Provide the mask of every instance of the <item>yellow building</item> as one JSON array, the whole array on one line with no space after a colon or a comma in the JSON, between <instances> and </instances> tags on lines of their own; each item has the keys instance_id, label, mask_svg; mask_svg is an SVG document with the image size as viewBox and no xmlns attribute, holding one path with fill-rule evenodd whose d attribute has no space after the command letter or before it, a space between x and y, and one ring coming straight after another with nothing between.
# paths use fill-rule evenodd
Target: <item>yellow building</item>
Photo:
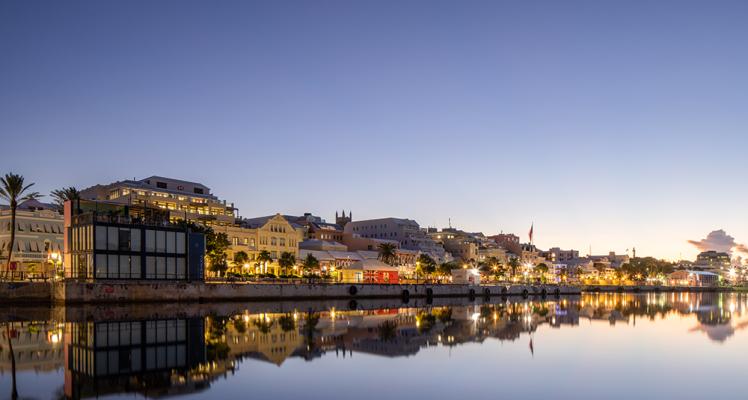
<instances>
[{"instance_id":1,"label":"yellow building","mask_svg":"<svg viewBox=\"0 0 748 400\"><path fill-rule=\"evenodd\" d=\"M275 215L241 220L239 226L226 226L214 227L214 231L218 233L226 233L231 244L228 254L229 265L237 271L253 273L262 273L271 272L277 274L281 273L278 261L282 253L287 252L293 254L298 261L299 255L299 243L304 239L304 228L297 224L289 222L287 218L280 214ZM249 262L245 265L235 265L234 256L238 251L243 251L249 255ZM267 251L273 260L268 266L257 262L261 251Z\"/></svg>"},{"instance_id":2,"label":"yellow building","mask_svg":"<svg viewBox=\"0 0 748 400\"><path fill-rule=\"evenodd\" d=\"M18 205L16 212L16 227L12 258L11 273L18 273L51 277L55 273L55 269L61 269L63 246L63 227L64 217L53 205L40 202L36 200L30 200ZM0 270L4 270L8 254L8 246L11 234L11 211L9 206L0 205L0 254Z\"/></svg>"}]
</instances>

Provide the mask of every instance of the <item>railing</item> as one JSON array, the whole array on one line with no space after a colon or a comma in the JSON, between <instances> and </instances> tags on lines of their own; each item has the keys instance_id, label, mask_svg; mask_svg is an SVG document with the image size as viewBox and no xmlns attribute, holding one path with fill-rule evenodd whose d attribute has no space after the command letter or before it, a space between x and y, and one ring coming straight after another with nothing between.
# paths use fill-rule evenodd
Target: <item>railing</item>
<instances>
[{"instance_id":1,"label":"railing","mask_svg":"<svg viewBox=\"0 0 748 400\"><path fill-rule=\"evenodd\" d=\"M41 281L45 282L51 279L53 277L45 273L30 273L26 271L4 271L0 273L0 281L10 281L14 282L23 281L27 281L31 282L36 281Z\"/></svg>"},{"instance_id":2,"label":"railing","mask_svg":"<svg viewBox=\"0 0 748 400\"><path fill-rule=\"evenodd\" d=\"M264 284L323 284L327 284L340 282L334 279L316 278L294 278L250 277L205 277L205 283L241 283Z\"/></svg>"}]
</instances>

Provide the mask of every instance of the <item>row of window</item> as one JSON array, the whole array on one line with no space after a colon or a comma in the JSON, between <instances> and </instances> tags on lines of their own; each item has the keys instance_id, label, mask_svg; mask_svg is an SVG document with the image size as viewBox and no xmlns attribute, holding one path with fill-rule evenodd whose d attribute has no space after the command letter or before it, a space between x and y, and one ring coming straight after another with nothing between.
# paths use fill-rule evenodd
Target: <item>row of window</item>
<instances>
[{"instance_id":1,"label":"row of window","mask_svg":"<svg viewBox=\"0 0 748 400\"><path fill-rule=\"evenodd\" d=\"M141 229L135 228L128 228L97 226L95 231L95 250L121 251L141 252ZM180 232L146 229L145 232L145 251L151 253L186 254L186 237L185 232ZM80 228L87 228L85 227L75 227L74 230ZM90 250L84 247L79 250Z\"/></svg>"},{"instance_id":2,"label":"row of window","mask_svg":"<svg viewBox=\"0 0 748 400\"><path fill-rule=\"evenodd\" d=\"M51 242L48 240L43 241L27 240L21 240L16 238L13 248L14 252L43 253L49 253L53 251L61 252L63 248L62 244L58 242ZM7 242L0 242L0 249L7 250Z\"/></svg>"},{"instance_id":3,"label":"row of window","mask_svg":"<svg viewBox=\"0 0 748 400\"><path fill-rule=\"evenodd\" d=\"M269 242L271 246L279 246L284 247L288 244L289 247L295 247L297 244L297 240L289 238L288 240L282 237L281 238L271 237L269 239L265 236L261 236L259 240L260 245L268 245ZM251 246L254 246L254 241L252 240Z\"/></svg>"},{"instance_id":4,"label":"row of window","mask_svg":"<svg viewBox=\"0 0 748 400\"><path fill-rule=\"evenodd\" d=\"M97 254L95 260L95 278L120 279L142 279L142 265L140 256L134 256L110 254ZM145 258L145 279L186 279L186 263L184 257L159 257L149 256Z\"/></svg>"},{"instance_id":5,"label":"row of window","mask_svg":"<svg viewBox=\"0 0 748 400\"><path fill-rule=\"evenodd\" d=\"M270 230L271 232L286 233L286 227L281 225L270 224Z\"/></svg>"},{"instance_id":6,"label":"row of window","mask_svg":"<svg viewBox=\"0 0 748 400\"><path fill-rule=\"evenodd\" d=\"M26 223L16 222L16 232L33 232L40 233L61 234L63 231L63 227L62 223L57 224L37 223ZM2 225L2 231L9 232L11 231L11 224L12 223L8 222Z\"/></svg>"}]
</instances>

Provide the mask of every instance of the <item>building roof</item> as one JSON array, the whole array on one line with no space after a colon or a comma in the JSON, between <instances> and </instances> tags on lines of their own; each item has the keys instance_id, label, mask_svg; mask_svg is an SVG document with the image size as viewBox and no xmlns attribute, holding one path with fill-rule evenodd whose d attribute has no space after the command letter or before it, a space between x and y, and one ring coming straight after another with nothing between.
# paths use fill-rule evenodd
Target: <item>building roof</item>
<instances>
[{"instance_id":1,"label":"building roof","mask_svg":"<svg viewBox=\"0 0 748 400\"><path fill-rule=\"evenodd\" d=\"M345 269L354 270L380 271L392 271L397 272L398 268L389 265L377 259L363 259L363 260L356 262L352 264Z\"/></svg>"},{"instance_id":2,"label":"building roof","mask_svg":"<svg viewBox=\"0 0 748 400\"><path fill-rule=\"evenodd\" d=\"M54 204L41 202L35 199L31 199L33 200L28 200L18 204L17 210L31 211L32 210L56 210L59 208ZM0 205L0 210L10 210L10 205Z\"/></svg>"},{"instance_id":3,"label":"building roof","mask_svg":"<svg viewBox=\"0 0 748 400\"><path fill-rule=\"evenodd\" d=\"M292 222L298 217L287 215L283 215L278 214L274 215L266 216L251 218L245 218L241 220L241 225L245 227L252 228L258 228L263 226L271 219L279 215L286 220L289 224L295 228L300 229L304 227L296 222Z\"/></svg>"},{"instance_id":4,"label":"building roof","mask_svg":"<svg viewBox=\"0 0 748 400\"><path fill-rule=\"evenodd\" d=\"M711 272L706 271L690 270L679 270L672 273L680 273L684 272L695 275L704 276L719 276L718 274Z\"/></svg>"}]
</instances>

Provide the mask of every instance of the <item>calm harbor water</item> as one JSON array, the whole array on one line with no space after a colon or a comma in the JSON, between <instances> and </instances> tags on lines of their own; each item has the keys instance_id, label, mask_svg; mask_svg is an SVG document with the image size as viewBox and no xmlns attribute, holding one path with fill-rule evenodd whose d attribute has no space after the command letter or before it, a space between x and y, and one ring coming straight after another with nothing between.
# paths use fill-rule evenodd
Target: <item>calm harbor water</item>
<instances>
[{"instance_id":1,"label":"calm harbor water","mask_svg":"<svg viewBox=\"0 0 748 400\"><path fill-rule=\"evenodd\" d=\"M397 301L274 303L58 308L4 308L0 313L0 399L12 398L11 342L16 363L15 381L19 398L131 398L136 397L320 399L469 398L579 398L583 399L678 398L743 398L745 361L748 350L748 295L727 293L667 294L597 294L545 299L435 300L435 304L401 304Z\"/></svg>"}]
</instances>

